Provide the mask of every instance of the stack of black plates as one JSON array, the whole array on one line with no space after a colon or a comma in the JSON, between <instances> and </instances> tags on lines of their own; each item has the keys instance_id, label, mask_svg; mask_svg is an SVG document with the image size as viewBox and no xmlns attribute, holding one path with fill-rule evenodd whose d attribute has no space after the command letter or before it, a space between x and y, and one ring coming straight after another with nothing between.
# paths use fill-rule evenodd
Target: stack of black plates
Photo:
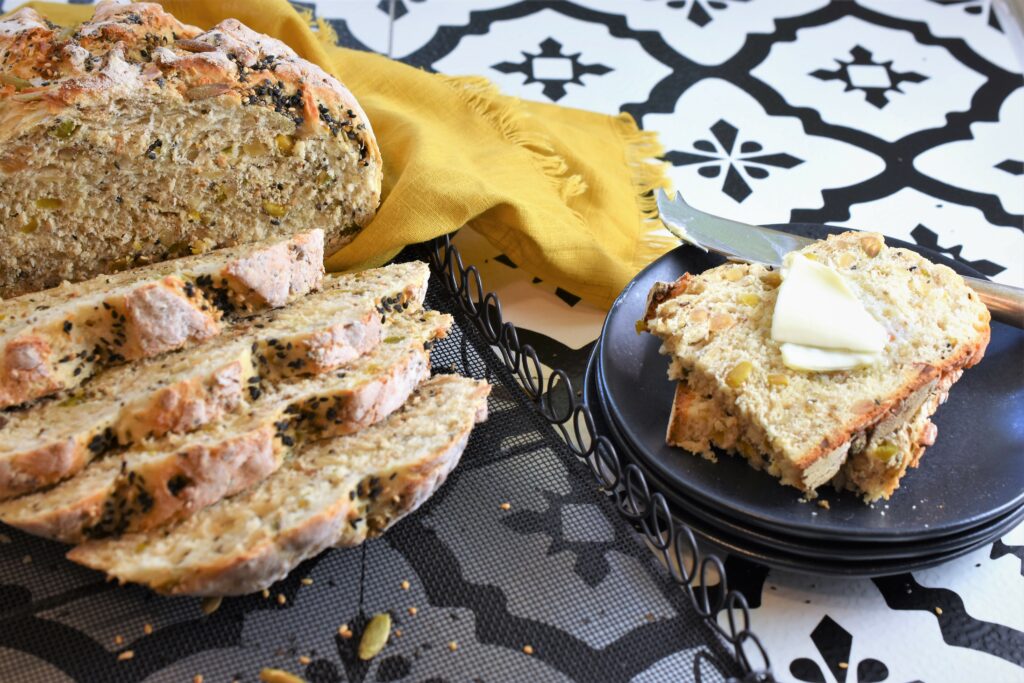
<instances>
[{"instance_id":1,"label":"stack of black plates","mask_svg":"<svg viewBox=\"0 0 1024 683\"><path fill-rule=\"evenodd\" d=\"M742 458L721 454L716 464L663 442L675 387L667 378L668 359L658 353L659 341L650 335L637 335L634 325L643 312L647 293L656 281L672 281L684 272L699 272L722 263L722 258L683 246L650 265L627 287L612 307L587 369L585 392L599 431L611 439L624 458L636 462L693 531L723 550L770 566L818 574L877 577L941 564L994 541L1024 520L1024 331L993 322L991 342L981 364L965 372L933 419L940 434L934 446L927 449L919 469L908 471L891 499L868 506L853 494L821 487L819 495L829 507L802 501L800 492L749 466ZM889 239L889 244L913 249L964 274L978 275L969 269L934 252ZM809 225L777 227L819 239L840 229Z\"/></svg>"}]
</instances>

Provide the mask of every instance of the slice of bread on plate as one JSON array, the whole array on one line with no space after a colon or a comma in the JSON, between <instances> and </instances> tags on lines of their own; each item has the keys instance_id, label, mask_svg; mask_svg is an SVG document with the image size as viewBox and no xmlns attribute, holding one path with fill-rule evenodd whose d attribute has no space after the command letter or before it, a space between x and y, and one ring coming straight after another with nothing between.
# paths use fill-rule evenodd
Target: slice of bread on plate
<instances>
[{"instance_id":1,"label":"slice of bread on plate","mask_svg":"<svg viewBox=\"0 0 1024 683\"><path fill-rule=\"evenodd\" d=\"M685 274L674 283L660 283L652 290L641 326L662 340L661 352L672 358L668 377L678 382L667 437L668 443L714 458L712 447L744 456L754 467L765 470L813 498L817 488L828 482L857 492L868 502L891 496L908 467L917 467L924 449L935 441L936 429L929 419L963 371L981 360L989 339L989 312L959 274L906 249L888 247L880 234L848 232L814 243L799 252L838 271L869 314L883 327L889 338L876 364L836 372L807 372L788 368L771 334L773 313L781 279L778 271L761 265L726 264L699 274Z\"/></svg>"},{"instance_id":2,"label":"slice of bread on plate","mask_svg":"<svg viewBox=\"0 0 1024 683\"><path fill-rule=\"evenodd\" d=\"M0 240L0 296L7 297L183 255L298 233L313 225L324 227L328 254L352 240L375 214L381 196L382 162L370 122L350 92L335 78L299 56L285 44L228 19L206 31L181 23L155 3L99 2L93 19L77 27L56 27L30 8L22 8L0 22Z\"/></svg>"},{"instance_id":3,"label":"slice of bread on plate","mask_svg":"<svg viewBox=\"0 0 1024 683\"><path fill-rule=\"evenodd\" d=\"M75 477L48 490L0 504L0 520L34 534L69 542L148 529L192 514L226 496L233 495L274 472L292 449L307 439L350 434L382 420L404 403L412 391L429 373L429 348L435 339L444 336L451 323L451 317L433 311L393 316L385 325L385 342L344 369L264 388L259 397L217 423L190 434L141 443L136 447L91 464Z\"/></svg>"},{"instance_id":4,"label":"slice of bread on plate","mask_svg":"<svg viewBox=\"0 0 1024 683\"><path fill-rule=\"evenodd\" d=\"M281 306L320 287L323 276L323 232L317 228L306 233L180 259L0 301L0 409L13 406L77 386L104 367L194 345L222 333L226 322L259 310Z\"/></svg>"},{"instance_id":5,"label":"slice of bread on plate","mask_svg":"<svg viewBox=\"0 0 1024 683\"><path fill-rule=\"evenodd\" d=\"M423 263L413 262L323 279L323 291L301 298L292 305L251 317L222 335L194 347L110 369L98 375L79 390L0 417L0 500L48 485L74 474L91 460L111 448L128 445L140 439L190 431L218 419L262 392L259 382L326 372L347 364L375 347L382 338L382 320L390 310L420 311L430 270Z\"/></svg>"},{"instance_id":6,"label":"slice of bread on plate","mask_svg":"<svg viewBox=\"0 0 1024 683\"><path fill-rule=\"evenodd\" d=\"M486 418L486 400L490 387L484 382L441 374L422 384L403 407L378 424L352 435L304 444L279 470L258 485L203 510L168 528L85 543L69 551L68 558L125 582L142 583L161 593L220 596L250 593L268 587L306 559L336 545L353 545L380 533L423 502L440 486L459 459L474 424Z\"/></svg>"}]
</instances>

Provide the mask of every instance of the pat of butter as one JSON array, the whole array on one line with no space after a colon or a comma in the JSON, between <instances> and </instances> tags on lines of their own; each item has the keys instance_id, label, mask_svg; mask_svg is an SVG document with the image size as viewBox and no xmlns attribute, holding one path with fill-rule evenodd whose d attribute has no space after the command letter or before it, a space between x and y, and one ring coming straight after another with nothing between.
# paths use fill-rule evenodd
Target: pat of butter
<instances>
[{"instance_id":1,"label":"pat of butter","mask_svg":"<svg viewBox=\"0 0 1024 683\"><path fill-rule=\"evenodd\" d=\"M781 343L780 348L784 365L792 369L815 372L823 372L845 370L875 364L881 357L880 353L871 353L826 349L789 343Z\"/></svg>"},{"instance_id":2,"label":"pat of butter","mask_svg":"<svg viewBox=\"0 0 1024 683\"><path fill-rule=\"evenodd\" d=\"M839 272L828 266L812 260L797 251L786 256L778 295L773 314L771 339L783 343L783 361L789 368L813 371L845 370L876 362L888 339L888 333L867 311Z\"/></svg>"}]
</instances>

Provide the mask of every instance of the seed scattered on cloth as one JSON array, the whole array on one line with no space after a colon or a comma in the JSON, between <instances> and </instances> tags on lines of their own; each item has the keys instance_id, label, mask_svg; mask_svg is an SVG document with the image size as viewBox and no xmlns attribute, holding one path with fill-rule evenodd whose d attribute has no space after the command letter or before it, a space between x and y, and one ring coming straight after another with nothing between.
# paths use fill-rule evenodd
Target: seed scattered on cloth
<instances>
[{"instance_id":1,"label":"seed scattered on cloth","mask_svg":"<svg viewBox=\"0 0 1024 683\"><path fill-rule=\"evenodd\" d=\"M458 649L458 645L456 641L453 640L448 643L448 649L453 652L454 652Z\"/></svg>"},{"instance_id":2,"label":"seed scattered on cloth","mask_svg":"<svg viewBox=\"0 0 1024 683\"><path fill-rule=\"evenodd\" d=\"M407 580L403 580L400 585L400 586L402 590L407 591L410 589L410 582Z\"/></svg>"},{"instance_id":3,"label":"seed scattered on cloth","mask_svg":"<svg viewBox=\"0 0 1024 683\"><path fill-rule=\"evenodd\" d=\"M527 644L525 645L524 645L522 649L523 653L527 655L531 655L534 653L534 649L531 645Z\"/></svg>"},{"instance_id":4,"label":"seed scattered on cloth","mask_svg":"<svg viewBox=\"0 0 1024 683\"><path fill-rule=\"evenodd\" d=\"M143 630L144 634L148 635L152 634L154 629L152 625L148 623L147 623L143 625Z\"/></svg>"},{"instance_id":5,"label":"seed scattered on cloth","mask_svg":"<svg viewBox=\"0 0 1024 683\"><path fill-rule=\"evenodd\" d=\"M508 502L502 502L499 506L501 510L506 511L510 510L511 506L512 505Z\"/></svg>"},{"instance_id":6,"label":"seed scattered on cloth","mask_svg":"<svg viewBox=\"0 0 1024 683\"><path fill-rule=\"evenodd\" d=\"M844 669L848 669L849 665L847 662L839 662L838 664L839 668Z\"/></svg>"},{"instance_id":7,"label":"seed scattered on cloth","mask_svg":"<svg viewBox=\"0 0 1024 683\"><path fill-rule=\"evenodd\" d=\"M134 656L134 652L131 650L126 650L120 653L119 653L117 657L118 661L126 661L132 659Z\"/></svg>"},{"instance_id":8,"label":"seed scattered on cloth","mask_svg":"<svg viewBox=\"0 0 1024 683\"><path fill-rule=\"evenodd\" d=\"M281 605L285 605L287 601L287 599L285 595L281 593L278 593L276 599L278 604Z\"/></svg>"},{"instance_id":9,"label":"seed scattered on cloth","mask_svg":"<svg viewBox=\"0 0 1024 683\"><path fill-rule=\"evenodd\" d=\"M941 607L935 607L935 614L941 616L943 613L943 611Z\"/></svg>"},{"instance_id":10,"label":"seed scattered on cloth","mask_svg":"<svg viewBox=\"0 0 1024 683\"><path fill-rule=\"evenodd\" d=\"M298 657L298 661L301 665L305 666L311 663L312 659L308 656L303 655Z\"/></svg>"},{"instance_id":11,"label":"seed scattered on cloth","mask_svg":"<svg viewBox=\"0 0 1024 683\"><path fill-rule=\"evenodd\" d=\"M268 589L262 589L261 594L264 599L268 599L270 597L270 593Z\"/></svg>"},{"instance_id":12,"label":"seed scattered on cloth","mask_svg":"<svg viewBox=\"0 0 1024 683\"><path fill-rule=\"evenodd\" d=\"M415 606L410 606L408 609L408 613L410 616L414 616L417 614L418 610Z\"/></svg>"},{"instance_id":13,"label":"seed scattered on cloth","mask_svg":"<svg viewBox=\"0 0 1024 683\"><path fill-rule=\"evenodd\" d=\"M115 645L122 645L124 642L124 638L122 635L118 634L119 635L115 635L113 640Z\"/></svg>"},{"instance_id":14,"label":"seed scattered on cloth","mask_svg":"<svg viewBox=\"0 0 1024 683\"><path fill-rule=\"evenodd\" d=\"M339 636L346 640L352 638L353 633L347 623L339 627L338 632Z\"/></svg>"},{"instance_id":15,"label":"seed scattered on cloth","mask_svg":"<svg viewBox=\"0 0 1024 683\"><path fill-rule=\"evenodd\" d=\"M301 579L302 586L303 585L308 586L313 584L314 580L311 578L306 577L306 578Z\"/></svg>"},{"instance_id":16,"label":"seed scattered on cloth","mask_svg":"<svg viewBox=\"0 0 1024 683\"><path fill-rule=\"evenodd\" d=\"M201 674L196 674L193 678L193 683L203 683L205 677Z\"/></svg>"}]
</instances>

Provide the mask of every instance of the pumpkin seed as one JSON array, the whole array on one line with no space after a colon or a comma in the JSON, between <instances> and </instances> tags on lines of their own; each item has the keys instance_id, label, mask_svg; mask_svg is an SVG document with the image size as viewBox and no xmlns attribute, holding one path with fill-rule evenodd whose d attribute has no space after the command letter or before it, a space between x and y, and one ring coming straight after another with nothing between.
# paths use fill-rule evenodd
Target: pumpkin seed
<instances>
[{"instance_id":1,"label":"pumpkin seed","mask_svg":"<svg viewBox=\"0 0 1024 683\"><path fill-rule=\"evenodd\" d=\"M385 611L374 616L366 626L360 641L358 649L358 658L364 661L370 660L382 651L386 644L390 635L391 625L391 615Z\"/></svg>"},{"instance_id":2,"label":"pumpkin seed","mask_svg":"<svg viewBox=\"0 0 1024 683\"><path fill-rule=\"evenodd\" d=\"M271 668L264 668L260 671L259 678L264 683L305 683L304 679L294 674L283 670Z\"/></svg>"},{"instance_id":3,"label":"pumpkin seed","mask_svg":"<svg viewBox=\"0 0 1024 683\"><path fill-rule=\"evenodd\" d=\"M217 596L215 597L207 597L202 599L201 609L205 615L210 615L217 611L221 605L223 597Z\"/></svg>"}]
</instances>

